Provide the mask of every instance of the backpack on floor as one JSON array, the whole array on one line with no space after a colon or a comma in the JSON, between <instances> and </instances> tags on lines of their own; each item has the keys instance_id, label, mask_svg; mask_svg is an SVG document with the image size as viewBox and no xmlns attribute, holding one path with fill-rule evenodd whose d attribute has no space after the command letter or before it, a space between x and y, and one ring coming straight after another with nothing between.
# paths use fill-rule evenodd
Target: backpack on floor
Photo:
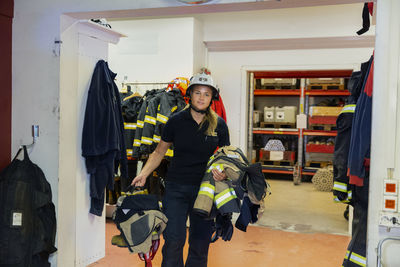
<instances>
[{"instance_id":1,"label":"backpack on floor","mask_svg":"<svg viewBox=\"0 0 400 267\"><path fill-rule=\"evenodd\" d=\"M52 201L52 196L50 184L47 181L42 170L29 159L26 146L24 146L24 160L18 160L17 157L23 149L21 148L11 163L4 169L0 172L0 267L46 267L51 265L48 261L49 255L57 250L54 246L56 231L56 224L55 207Z\"/></svg>"}]
</instances>

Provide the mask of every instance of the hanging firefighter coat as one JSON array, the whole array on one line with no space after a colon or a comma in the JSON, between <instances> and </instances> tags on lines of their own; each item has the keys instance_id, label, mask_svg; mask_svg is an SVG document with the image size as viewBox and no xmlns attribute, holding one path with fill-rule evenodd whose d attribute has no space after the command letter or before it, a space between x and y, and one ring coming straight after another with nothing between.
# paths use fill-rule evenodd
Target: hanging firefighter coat
<instances>
[{"instance_id":1,"label":"hanging firefighter coat","mask_svg":"<svg viewBox=\"0 0 400 267\"><path fill-rule=\"evenodd\" d=\"M56 225L55 208L52 202L52 197L51 188L42 171L38 166L31 162L27 153L26 147L24 145L24 160L21 161L16 159L21 150L20 149L14 159L0 174L0 267L35 267L50 266L48 259L49 255L57 250L54 246L56 233Z\"/></svg>"}]
</instances>

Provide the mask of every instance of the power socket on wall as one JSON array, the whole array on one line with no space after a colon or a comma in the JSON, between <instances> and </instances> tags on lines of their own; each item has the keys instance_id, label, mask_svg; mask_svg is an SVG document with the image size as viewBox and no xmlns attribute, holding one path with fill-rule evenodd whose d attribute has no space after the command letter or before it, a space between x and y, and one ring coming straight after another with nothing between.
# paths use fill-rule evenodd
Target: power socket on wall
<instances>
[{"instance_id":1,"label":"power socket on wall","mask_svg":"<svg viewBox=\"0 0 400 267\"><path fill-rule=\"evenodd\" d=\"M380 220L379 225L381 226L392 227L396 227L400 228L400 215L399 213L381 212L380 216Z\"/></svg>"}]
</instances>

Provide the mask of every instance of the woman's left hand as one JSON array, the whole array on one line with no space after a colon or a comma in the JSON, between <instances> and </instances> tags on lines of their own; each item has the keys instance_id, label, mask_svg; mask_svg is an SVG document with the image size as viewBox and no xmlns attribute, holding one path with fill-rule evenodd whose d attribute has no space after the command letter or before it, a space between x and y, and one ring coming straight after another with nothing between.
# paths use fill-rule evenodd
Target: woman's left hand
<instances>
[{"instance_id":1,"label":"woman's left hand","mask_svg":"<svg viewBox=\"0 0 400 267\"><path fill-rule=\"evenodd\" d=\"M221 181L227 178L227 175L223 172L221 172L216 169L212 169L213 176L214 180L219 181Z\"/></svg>"}]
</instances>

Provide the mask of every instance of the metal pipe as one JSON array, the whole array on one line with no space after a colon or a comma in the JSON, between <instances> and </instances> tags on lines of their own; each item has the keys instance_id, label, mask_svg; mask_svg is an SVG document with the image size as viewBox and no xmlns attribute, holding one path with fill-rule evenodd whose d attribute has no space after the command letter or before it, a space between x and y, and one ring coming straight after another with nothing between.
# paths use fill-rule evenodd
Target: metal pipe
<instances>
[{"instance_id":1,"label":"metal pipe","mask_svg":"<svg viewBox=\"0 0 400 267\"><path fill-rule=\"evenodd\" d=\"M389 237L379 241L377 249L377 267L381 267L383 266L382 263L382 258L381 260L382 254L382 247L383 243L384 243L389 240L396 241L400 241L400 238L395 238Z\"/></svg>"}]
</instances>

